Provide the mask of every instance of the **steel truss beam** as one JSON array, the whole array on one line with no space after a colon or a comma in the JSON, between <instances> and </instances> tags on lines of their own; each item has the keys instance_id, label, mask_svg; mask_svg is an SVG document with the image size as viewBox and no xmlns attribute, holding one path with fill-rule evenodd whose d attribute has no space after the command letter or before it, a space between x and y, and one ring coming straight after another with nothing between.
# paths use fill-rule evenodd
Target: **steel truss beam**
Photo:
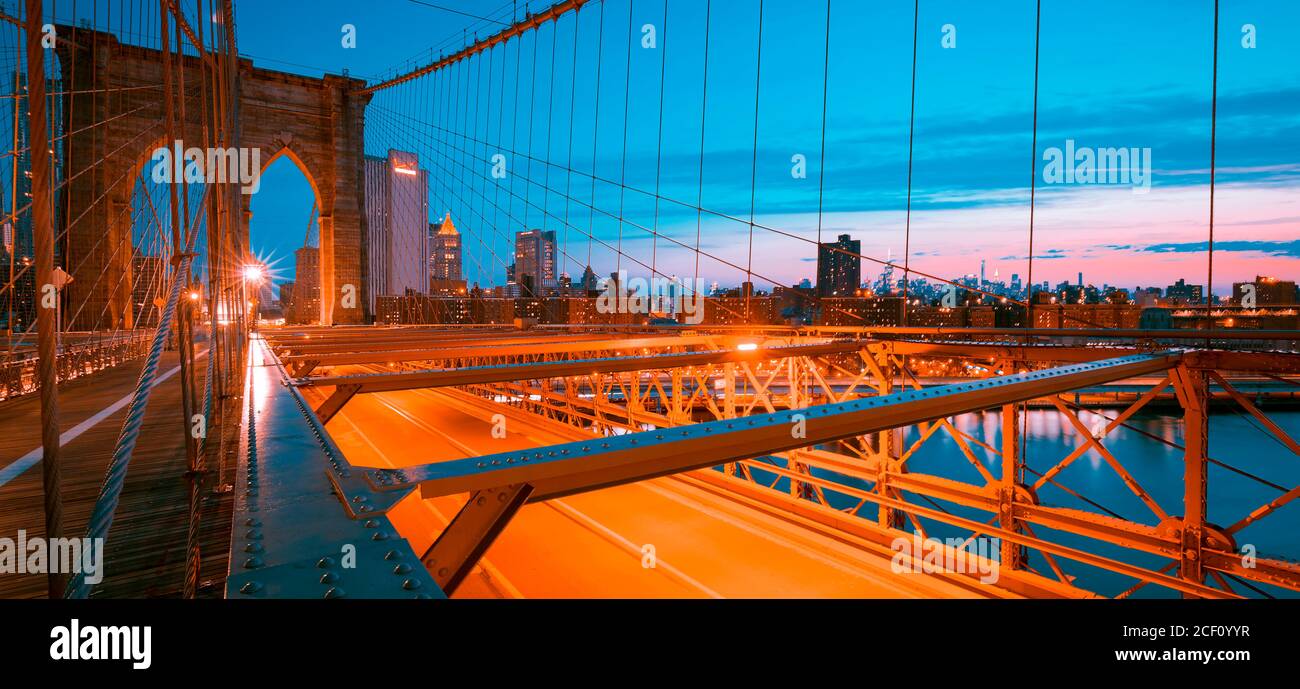
<instances>
[{"instance_id":1,"label":"steel truss beam","mask_svg":"<svg viewBox=\"0 0 1300 689\"><path fill-rule=\"evenodd\" d=\"M605 333L574 333L538 334L527 331L472 331L464 332L426 331L385 333L381 332L368 336L359 332L343 334L325 334L292 338L277 338L269 340L277 352L308 353L347 353L424 347L432 349L439 345L462 346L501 344L554 343L579 341L631 339L630 336ZM648 337L665 337L661 335Z\"/></svg>"},{"instance_id":2,"label":"steel truss beam","mask_svg":"<svg viewBox=\"0 0 1300 689\"><path fill-rule=\"evenodd\" d=\"M586 429L622 432L651 424L656 430L396 470L367 472L367 486L378 491L403 490L418 484L425 497L466 492L487 502L471 500L425 556L431 575L450 591L523 503L717 465L728 466L728 474L702 470L697 476L728 478L766 491L768 480L754 483L748 467L757 467L788 482L795 501L826 505L822 490L853 496L878 507L896 529L921 515L1001 538L1012 569L1022 565L1024 548L1039 550L1061 582L1070 583L1055 557L1087 563L1136 577L1141 585L1152 582L1195 597L1234 596L1224 577L1240 576L1300 591L1300 566L1260 557L1248 569L1235 552L1231 536L1300 497L1298 485L1225 529L1205 522L1205 455L1192 425L1204 419L1204 406L1194 403L1205 390L1235 400L1293 452L1296 444L1217 371L1300 372L1300 356L1282 351L1186 350L1133 356L891 395L898 371L910 375L899 355L929 354L1000 361L1086 361L1155 346L1156 340L1205 339L1206 333L1131 332L1141 347L1114 346L1116 331L1030 332L1041 337L1101 338L1101 347L1025 342L1025 332L925 329L933 341L858 338L833 341L837 354L859 351L866 367L845 370L843 357L821 359L827 368L854 380L842 395L825 379L810 348L777 356L773 347L755 355L753 361L786 360L778 367L757 369L745 360L698 361L686 358L711 352L507 364L461 369L322 378L294 382L299 387L335 385L335 393L321 408L326 419L358 392L453 386L513 397L511 405ZM1190 428L1184 478L1185 515L1165 514L1099 441L1172 385ZM1003 406L1004 437L1015 439L1014 403L1031 399L1052 400L1080 435L1080 446L1032 486L1025 485L1015 442L995 449L950 427L948 416ZM1032 493L1089 449L1098 451L1161 521L1158 526L1142 524L1089 511L1039 505ZM921 427L923 438L946 427L970 460L963 438L1002 458L1001 477L980 470L984 485L906 471L906 460L917 449L892 446L888 435L909 424ZM1086 387L1163 371L1167 374L1095 437L1056 395ZM1031 527L1064 531L1173 560L1159 572L1043 541ZM578 328L562 328L552 337L501 335L515 344L527 337L540 347L583 339ZM929 497L989 512L990 522L959 521ZM862 444L861 458L803 448L850 437ZM1295 334L1245 332L1222 338L1256 348L1260 341L1296 339ZM810 473L812 468L873 483L868 492ZM791 440L789 430L794 416L807 418L806 436ZM797 341L827 329L784 330L783 335ZM866 378L879 398L852 399ZM346 353L368 347L348 336L337 343ZM958 335L1006 337L1004 342L950 340ZM693 329L754 341L736 329ZM710 412L718 421L693 424L692 410ZM937 510L906 501L902 493L918 494ZM785 458L785 466L753 459L773 455ZM307 340L325 354L336 344ZM831 404L816 405L818 384ZM402 353L402 339L381 345ZM598 337L631 346L604 331ZM513 347L496 347L487 360ZM1091 373L1095 367L1111 370L1105 375ZM1222 590L1205 585L1209 575ZM593 368L591 362L622 362ZM751 392L738 394L738 381Z\"/></svg>"},{"instance_id":3,"label":"steel truss beam","mask_svg":"<svg viewBox=\"0 0 1300 689\"><path fill-rule=\"evenodd\" d=\"M1150 351L1150 347L1122 346L1078 346L967 341L959 342L947 341L886 340L896 354L992 360L1003 360L1048 363L1093 361ZM1300 357L1291 353L1213 350L1209 351L1185 351L1184 361L1190 368L1225 371L1288 373L1300 372Z\"/></svg>"},{"instance_id":4,"label":"steel truss beam","mask_svg":"<svg viewBox=\"0 0 1300 689\"><path fill-rule=\"evenodd\" d=\"M1004 459L1003 471L1020 472L1024 465L1006 462L1008 455L1015 456L1015 449L996 448L959 432L944 418L926 430L922 423L923 441L942 425L984 479L984 487L934 476L908 473L905 462L898 462L882 472L878 461L889 445L878 442L876 448L862 447L871 452L856 459L828 452L812 453L806 450L772 454L785 460L792 471L751 459L725 465L725 473L747 478L751 466L787 479L792 487L811 488L815 499L825 504L821 490L845 492L834 483L806 479L808 466L873 483L878 492L887 481L927 500L934 498L1003 515L1010 505L1012 523L1023 523L1027 536L1035 536L1029 524L1064 530L1090 538L1165 557L1180 557L1181 547L1169 530L1129 521L1078 494L1054 480L1053 476L1095 445L1094 433L1080 426L1076 417L1071 425L1085 439L1073 453L1046 473L1031 487L1023 484L1022 476L1009 483L1005 474L1001 480L1001 503L990 502L987 492L998 482L964 444L967 440ZM480 394L503 395L515 398L517 407L600 434L640 430L645 423L662 429L690 422L646 410L639 391L648 380L641 374L624 374L620 377L583 377L563 380L566 395L551 392L546 380L534 385L506 384L475 386ZM1300 590L1300 569L1280 561L1264 559L1248 571L1234 560L1230 552L1206 551L1207 560L1221 563L1226 573ZM1074 509L1037 506L1034 494L1048 483L1092 505L1109 516ZM1102 437L1120 425L1170 386L1167 375L1107 425ZM1284 494L1224 532L1229 535L1300 497L1300 486L1290 491L1274 486ZM1107 462L1159 518L1166 515L1117 460ZM626 403L620 406L602 395L590 397L576 396L566 392L576 384L581 388L586 380L591 389L619 388ZM705 398L713 418L735 418L735 413L726 414L718 406L735 408L737 399L735 386L725 386L726 374L722 374L726 398L716 404ZM870 367L878 393L888 389L882 382L893 378L864 351L863 359ZM815 359L791 358L783 366L796 362L802 363L803 376L820 379ZM1050 568L1062 582L1071 581L1053 555L1042 553ZM902 517L914 518L911 513L902 513L881 504L881 515L891 516L890 523L902 526ZM721 367L704 367L693 376L704 381L717 380ZM760 400L770 413L774 409L765 392L750 401L746 413ZM648 392L658 392L661 400L666 393L656 380L663 373L653 373ZM842 401L829 386L822 382L826 398L833 402ZM1224 548L1223 538L1213 537L1208 542L1212 547ZM766 387L771 380L757 381L747 372L755 388ZM797 409L796 396L777 402ZM1184 361L1198 358L1203 352L1184 352ZM1217 582L1226 589L1220 573L1211 571ZM825 365L853 375L827 359ZM903 457L910 456L921 443L917 442ZM1004 438L1016 436L1004 428ZM869 346L889 350L887 344ZM912 380L911 384L919 389L919 382ZM858 507L872 500L862 499ZM1047 401L1061 401L1057 396ZM851 444L846 448L858 452Z\"/></svg>"},{"instance_id":5,"label":"steel truss beam","mask_svg":"<svg viewBox=\"0 0 1300 689\"><path fill-rule=\"evenodd\" d=\"M334 387L335 391L316 411L322 421L327 422L356 394L470 385L521 380L546 379L600 373L625 372L668 368L672 369L732 362L752 362L801 356L821 356L855 351L862 346L856 341L825 344L763 348L748 350L740 349L562 361L475 367L417 372L365 374L307 379L298 382L299 386Z\"/></svg>"},{"instance_id":6,"label":"steel truss beam","mask_svg":"<svg viewBox=\"0 0 1300 689\"><path fill-rule=\"evenodd\" d=\"M723 420L536 449L442 462L404 469L368 471L367 477L378 490L391 490L418 483L426 497L468 492L518 483L534 485L533 500L542 500L828 442L1064 392L1077 388L1166 370L1179 363L1180 352L1127 357L914 391L731 420ZM803 437L795 438L790 431L798 415L805 421Z\"/></svg>"},{"instance_id":7,"label":"steel truss beam","mask_svg":"<svg viewBox=\"0 0 1300 689\"><path fill-rule=\"evenodd\" d=\"M379 490L394 490L418 483L425 497L487 490L513 484L532 485L532 502L793 449L797 445L816 444L877 431L883 426L908 425L1030 399L1057 395L1077 387L1169 369L1179 364L1180 353L1132 357L886 396L741 419L719 421L447 462L406 469L368 472L367 479ZM1079 510L1046 507L1010 500L1010 523L1023 525L1025 533L956 518L942 511L912 505L896 497L864 492L860 498L898 512L935 518L1002 538L1020 546L1038 549L1048 557L1059 577L1065 580L1052 555L1101 566L1199 597L1232 596L1185 577L1180 579L1037 539L1027 522L1072 532L1168 557L1178 557L1181 548L1156 528L1115 519L1108 530L1106 520ZM1001 493L940 477L900 473L893 476L895 487L1006 515L1007 501ZM1256 571L1246 572L1220 544L1210 543L1204 547L1205 566L1295 588L1300 569L1283 562L1259 560ZM878 462L867 461L862 468L850 466L829 453L799 453L797 462L876 482L882 472ZM763 469L828 490L850 493L856 489L780 467L763 465ZM807 436L798 440L789 439L790 422L795 413L808 417ZM1004 490L1020 483L1012 475L1004 475Z\"/></svg>"},{"instance_id":8,"label":"steel truss beam","mask_svg":"<svg viewBox=\"0 0 1300 689\"><path fill-rule=\"evenodd\" d=\"M1010 507L1012 522L1023 527L1028 538L1037 538L1028 524L1066 532L1163 557L1179 558L1180 542L1156 527L1070 508L1042 506L1026 501L1020 490L1022 479L1016 478L1008 492L1004 477L1001 488L992 481L980 486L939 476L882 469L879 455L848 457L836 453L805 449L771 454L788 460L793 470L755 460L747 460L729 465L741 468L740 479L748 478L745 468L751 466L813 489L818 499L810 503L831 509L820 495L823 489L861 500L853 515L866 503L874 503L897 518L882 528L902 527L904 515L913 520L916 510L898 510L894 504L909 504L896 497L897 503L882 503L875 491L857 489L821 475L808 475L807 466L879 486L884 476L900 491L997 514ZM1206 560L1225 572L1300 590L1300 568L1285 562L1260 558L1249 571L1232 553L1206 550ZM624 418L613 422L607 409L604 424L608 429L631 430L646 422L663 428L675 425L665 416L641 410L618 412L615 406L613 414ZM1199 584L1191 587L1170 586L1170 578L1147 576L1141 583L1155 583L1194 595L1215 595ZM1068 586L1070 580L1056 559L1072 551L1042 550L1042 554L1057 577ZM1106 568L1120 573L1149 572L1112 558L1081 560L1090 564L1106 563ZM1300 493L1299 487L1253 514L1261 518ZM1003 538L1004 550L1013 550L1013 556L1028 546L1014 539ZM704 481L723 478L718 472L703 470L691 474ZM968 438L990 452L1007 456L1008 448L995 448L975 439ZM744 482L754 490L779 496L768 485ZM972 534L998 535L983 527ZM538 394L537 387L516 394ZM596 416L579 414L584 419L600 421ZM462 392L471 406L475 397ZM592 400L573 400L592 407ZM563 401L565 397L551 394L550 398ZM835 509L842 525L844 513ZM528 415L532 413L522 409L513 413ZM575 414L574 410L557 411L561 414ZM535 407L542 402L532 402L524 407ZM1008 503L1006 492L1015 494ZM1019 461L1010 466L1023 467Z\"/></svg>"},{"instance_id":9,"label":"steel truss beam","mask_svg":"<svg viewBox=\"0 0 1300 689\"><path fill-rule=\"evenodd\" d=\"M487 359L508 360L513 357L568 354L583 352L618 351L670 347L706 346L710 347L725 346L728 342L713 336L678 336L649 338L611 339L606 337L590 338L540 338L535 342L501 341L497 343L468 340L457 342L457 346L433 348L428 347L414 348L408 347L390 350L355 351L340 353L302 353L292 349L283 360L290 363L311 362L315 365L331 366L394 363L398 362Z\"/></svg>"}]
</instances>

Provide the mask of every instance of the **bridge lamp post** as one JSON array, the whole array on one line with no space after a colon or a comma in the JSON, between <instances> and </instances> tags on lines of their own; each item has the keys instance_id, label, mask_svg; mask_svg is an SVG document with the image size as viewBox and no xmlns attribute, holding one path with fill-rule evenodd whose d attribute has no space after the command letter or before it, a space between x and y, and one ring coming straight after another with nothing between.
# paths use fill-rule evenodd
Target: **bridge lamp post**
<instances>
[{"instance_id":1,"label":"bridge lamp post","mask_svg":"<svg viewBox=\"0 0 1300 689\"><path fill-rule=\"evenodd\" d=\"M255 326L256 313L255 302L249 299L249 282L258 287L265 275L265 270L260 264L250 264L244 267L242 285L243 294L242 296L245 307L253 320L250 323L250 327Z\"/></svg>"}]
</instances>

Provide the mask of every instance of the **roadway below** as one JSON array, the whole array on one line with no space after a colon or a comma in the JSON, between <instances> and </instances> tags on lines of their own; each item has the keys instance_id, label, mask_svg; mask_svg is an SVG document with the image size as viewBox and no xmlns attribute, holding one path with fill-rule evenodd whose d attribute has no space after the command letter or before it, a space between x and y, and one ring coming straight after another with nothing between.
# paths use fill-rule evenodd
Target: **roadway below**
<instances>
[{"instance_id":1,"label":"roadway below","mask_svg":"<svg viewBox=\"0 0 1300 689\"><path fill-rule=\"evenodd\" d=\"M919 574L895 574L891 569L891 552L882 546L859 544L779 511L729 498L687 476L662 478L526 505L498 538L454 596L470 598L734 598L772 597L791 598L888 598L1011 597L1009 591ZM518 420L519 412L508 408L504 437L493 437L492 415L503 407L451 389L418 390L358 395L328 425L329 432L354 465L394 468L571 441L583 437L582 431L546 419ZM456 512L465 495L425 500L414 493L388 515L418 553L424 552Z\"/></svg>"}]
</instances>

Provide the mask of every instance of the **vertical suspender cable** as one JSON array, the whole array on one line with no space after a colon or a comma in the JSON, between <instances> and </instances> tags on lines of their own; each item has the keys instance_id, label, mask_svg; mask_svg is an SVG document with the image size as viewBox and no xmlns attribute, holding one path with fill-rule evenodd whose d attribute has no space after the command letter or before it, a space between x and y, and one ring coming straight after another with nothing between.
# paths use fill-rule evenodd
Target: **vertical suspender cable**
<instances>
[{"instance_id":1,"label":"vertical suspender cable","mask_svg":"<svg viewBox=\"0 0 1300 689\"><path fill-rule=\"evenodd\" d=\"M561 254L565 257L566 265L570 257L568 252L569 242L569 226L571 201L570 197L572 185L573 142L574 122L576 118L576 75L578 59L578 55L580 20L580 10L574 14L573 61L571 67L570 90L570 118L567 143L568 151L565 169L566 173L565 192L564 239Z\"/></svg>"},{"instance_id":2,"label":"vertical suspender cable","mask_svg":"<svg viewBox=\"0 0 1300 689\"><path fill-rule=\"evenodd\" d=\"M1211 121L1210 158L1209 211L1206 299L1206 318L1204 327L1208 330L1212 328L1213 284L1214 229L1215 217L1216 152L1217 148L1217 85L1219 18L1219 0L1214 0L1212 80ZM1210 341L1207 336L1206 348L1210 348Z\"/></svg>"},{"instance_id":3,"label":"vertical suspender cable","mask_svg":"<svg viewBox=\"0 0 1300 689\"><path fill-rule=\"evenodd\" d=\"M1026 294L1027 309L1024 327L1029 328L1034 327L1033 272L1034 246L1034 219L1036 200L1037 158L1037 134L1039 87L1039 59L1041 16L1041 0L1036 1L1036 11L1034 49L1033 100L1031 155L1031 187L1029 225L1027 283Z\"/></svg>"},{"instance_id":4,"label":"vertical suspender cable","mask_svg":"<svg viewBox=\"0 0 1300 689\"><path fill-rule=\"evenodd\" d=\"M1036 0L1034 49L1033 99L1031 146L1031 186L1026 297L1026 313L1023 328L1034 328L1033 269L1034 247L1034 216L1036 201L1037 157L1037 135L1039 88L1039 58L1041 31L1041 0ZM1022 467L1028 467L1028 437L1026 425L1028 407L1026 402L1021 402L1019 414L1020 441L1018 445Z\"/></svg>"},{"instance_id":5,"label":"vertical suspender cable","mask_svg":"<svg viewBox=\"0 0 1300 689\"><path fill-rule=\"evenodd\" d=\"M597 52L595 61L596 67L594 90L593 136L592 160L591 201L589 209L588 236L588 252L587 267L591 266L595 230L594 225L596 178L599 119L599 114L601 83L601 70L603 51L603 32L605 13L605 1L601 0L601 7L598 30Z\"/></svg>"},{"instance_id":6,"label":"vertical suspender cable","mask_svg":"<svg viewBox=\"0 0 1300 689\"><path fill-rule=\"evenodd\" d=\"M748 233L748 253L745 285L741 288L745 299L745 323L749 325L752 317L750 308L753 289L752 261L753 257L753 234L756 217L756 185L759 126L759 112L761 88L761 68L764 9L764 2L760 0L758 9L759 13L757 35L755 92L754 103L754 124L751 169L751 203Z\"/></svg>"},{"instance_id":7,"label":"vertical suspender cable","mask_svg":"<svg viewBox=\"0 0 1300 689\"><path fill-rule=\"evenodd\" d=\"M542 218L543 226L545 225L551 192L549 184L550 172L552 165L550 160L552 141L552 132L554 101L556 55L558 43L558 19L552 26L552 38L551 67L549 80L548 97L547 128L545 165L544 169ZM554 278L558 281L558 265L553 260L551 269L554 274Z\"/></svg>"},{"instance_id":8,"label":"vertical suspender cable","mask_svg":"<svg viewBox=\"0 0 1300 689\"><path fill-rule=\"evenodd\" d=\"M657 243L659 231L659 217L661 182L663 131L664 98L666 87L666 48L668 9L668 0L664 0L664 13L659 48L661 59L661 87L659 97L659 110L657 140L655 185L655 200L653 222L654 231L652 239L651 276L657 273Z\"/></svg>"},{"instance_id":9,"label":"vertical suspender cable","mask_svg":"<svg viewBox=\"0 0 1300 689\"><path fill-rule=\"evenodd\" d=\"M826 136L828 116L829 68L829 54L831 31L831 0L826 1L826 16L824 50L822 115L820 137L819 174L817 224L817 252L821 252L824 208L824 192L826 172Z\"/></svg>"},{"instance_id":10,"label":"vertical suspender cable","mask_svg":"<svg viewBox=\"0 0 1300 689\"><path fill-rule=\"evenodd\" d=\"M910 224L912 205L914 146L915 118L916 84L918 56L919 0L914 1L914 19L909 126L905 226L904 271L903 302L900 326L908 326L908 305L910 282Z\"/></svg>"},{"instance_id":11,"label":"vertical suspender cable","mask_svg":"<svg viewBox=\"0 0 1300 689\"><path fill-rule=\"evenodd\" d=\"M59 417L56 359L55 308L47 304L46 286L53 286L54 247L50 190L50 153L47 128L45 75L42 24L43 0L26 0L26 30L29 136L32 182L32 215L37 271L37 313L43 456L42 469L44 500L45 534L47 539L61 538L63 529L61 495ZM50 598L61 598L64 574L51 571L48 576L48 594Z\"/></svg>"},{"instance_id":12,"label":"vertical suspender cable","mask_svg":"<svg viewBox=\"0 0 1300 689\"><path fill-rule=\"evenodd\" d=\"M700 140L700 151L698 171L698 181L696 207L697 215L697 232L694 250L694 281L692 289L700 282L699 263L702 228L703 204L704 162L706 137L708 79L709 43L711 19L711 0L706 0L706 19L704 33L703 77L702 92Z\"/></svg>"},{"instance_id":13,"label":"vertical suspender cable","mask_svg":"<svg viewBox=\"0 0 1300 689\"><path fill-rule=\"evenodd\" d=\"M626 179L630 94L631 89L630 76L633 40L632 40L634 0L628 0L628 28L626 36L627 44L625 72L625 88L622 154L619 191L618 233L616 247L616 272L621 272L621 263L623 254L622 247L624 204L626 189Z\"/></svg>"}]
</instances>

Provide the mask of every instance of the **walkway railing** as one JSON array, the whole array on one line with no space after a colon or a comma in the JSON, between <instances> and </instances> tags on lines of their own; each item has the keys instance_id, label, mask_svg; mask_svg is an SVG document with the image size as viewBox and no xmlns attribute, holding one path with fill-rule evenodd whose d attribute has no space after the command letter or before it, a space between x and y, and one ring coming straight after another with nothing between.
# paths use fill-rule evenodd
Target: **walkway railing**
<instances>
[{"instance_id":1,"label":"walkway railing","mask_svg":"<svg viewBox=\"0 0 1300 689\"><path fill-rule=\"evenodd\" d=\"M58 381L65 382L145 356L148 350L153 330L141 330L114 333L102 336L92 333L63 333L68 342L62 346L57 359ZM33 347L11 352L0 352L0 401L33 392L38 389L39 356Z\"/></svg>"}]
</instances>

